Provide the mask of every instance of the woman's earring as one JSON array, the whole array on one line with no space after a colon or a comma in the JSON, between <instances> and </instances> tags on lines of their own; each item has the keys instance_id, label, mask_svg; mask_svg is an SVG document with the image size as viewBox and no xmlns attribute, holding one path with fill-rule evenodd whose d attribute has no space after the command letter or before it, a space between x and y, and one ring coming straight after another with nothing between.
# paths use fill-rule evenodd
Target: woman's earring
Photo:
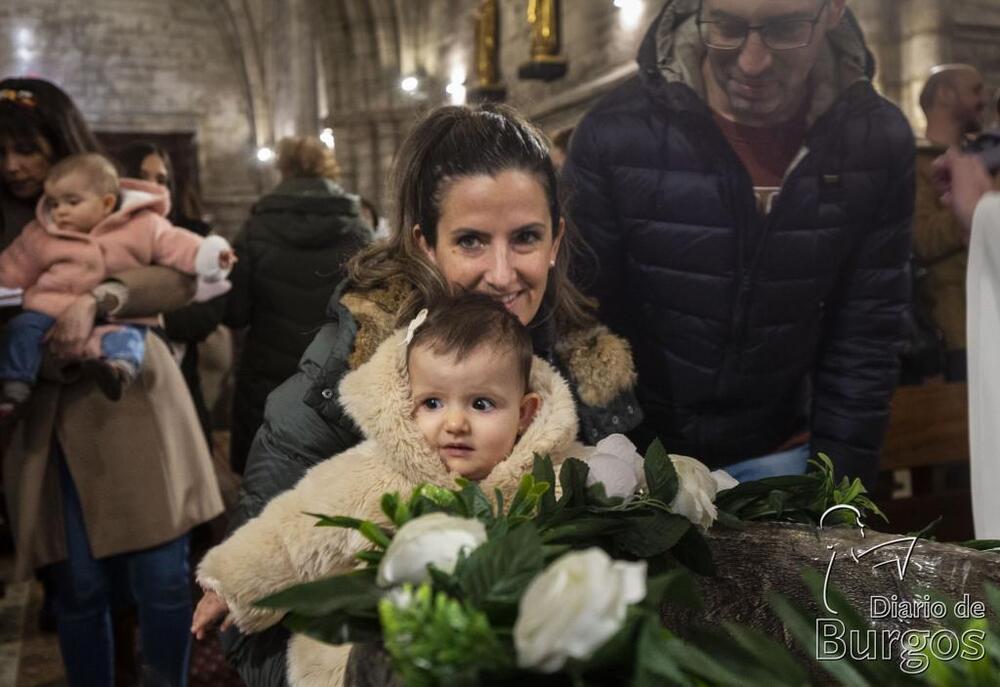
<instances>
[{"instance_id":1,"label":"woman's earring","mask_svg":"<svg viewBox=\"0 0 1000 687\"><path fill-rule=\"evenodd\" d=\"M554 268L556 266L556 262L554 259L550 261L550 268Z\"/></svg>"}]
</instances>

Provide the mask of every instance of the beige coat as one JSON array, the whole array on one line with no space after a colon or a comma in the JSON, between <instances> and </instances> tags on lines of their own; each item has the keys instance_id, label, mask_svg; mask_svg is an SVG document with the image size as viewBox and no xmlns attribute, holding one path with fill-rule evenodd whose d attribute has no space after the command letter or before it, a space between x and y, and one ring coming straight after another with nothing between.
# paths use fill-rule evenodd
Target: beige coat
<instances>
[{"instance_id":1,"label":"beige coat","mask_svg":"<svg viewBox=\"0 0 1000 687\"><path fill-rule=\"evenodd\" d=\"M91 548L96 558L153 547L177 537L220 514L223 506L207 447L183 379L165 344L151 333L146 337L146 357L140 376L117 403L107 400L90 380L64 385L41 381L32 394L25 419L15 427L11 441L3 457L3 482L16 545L15 579L24 579L36 568L66 558L61 498L51 447L53 434L57 435L80 498Z\"/></svg>"},{"instance_id":2,"label":"beige coat","mask_svg":"<svg viewBox=\"0 0 1000 687\"><path fill-rule=\"evenodd\" d=\"M356 566L355 553L367 548L367 542L353 531L313 527L314 520L304 512L351 516L389 524L379 506L382 494L394 491L406 496L421 482L452 488L457 474L448 472L437 455L430 449L411 417L411 403L402 330L398 330L377 348L369 362L345 376L339 388L342 406L368 438L364 442L310 469L295 488L275 497L259 515L206 555L198 570L198 581L224 598L238 627L245 632L261 631L279 621L283 614L251 607L254 601L293 585L345 572ZM497 487L509 504L523 475L531 471L534 453L550 454L557 465L569 455L579 455L586 449L575 442L577 423L574 400L567 384L550 365L535 357L530 387L543 398L540 411L508 456L480 485L489 496ZM297 634L288 645L288 677L292 687L331 687L341 684L349 647L326 645Z\"/></svg>"}]
</instances>

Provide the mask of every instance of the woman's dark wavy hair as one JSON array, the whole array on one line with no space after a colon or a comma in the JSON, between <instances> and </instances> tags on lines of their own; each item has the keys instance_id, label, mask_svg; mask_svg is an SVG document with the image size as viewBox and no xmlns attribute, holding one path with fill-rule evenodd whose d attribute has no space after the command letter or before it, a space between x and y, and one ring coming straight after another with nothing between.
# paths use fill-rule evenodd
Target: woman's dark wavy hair
<instances>
[{"instance_id":1,"label":"woman's dark wavy hair","mask_svg":"<svg viewBox=\"0 0 1000 687\"><path fill-rule=\"evenodd\" d=\"M378 288L394 277L405 276L417 289L398 314L402 323L411 319L419 308L448 288L441 273L426 257L412 231L417 224L428 244L436 245L441 203L448 189L459 179L481 175L493 177L508 170L522 171L536 177L545 192L554 232L558 232L562 216L557 177L549 153L549 143L542 132L509 107L491 104L474 107L448 106L432 110L406 137L396 157L393 177L396 201L393 232L386 241L375 243L353 258L348 267L348 287L359 290ZM559 329L575 329L595 325L595 303L580 292L570 281L568 274L570 260L576 249L571 223L567 223L555 266L550 272L545 299Z\"/></svg>"},{"instance_id":2,"label":"woman's dark wavy hair","mask_svg":"<svg viewBox=\"0 0 1000 687\"><path fill-rule=\"evenodd\" d=\"M175 175L171 159L168 152L160 146L150 141L138 141L127 146L118 157L122 172L124 176L135 179L141 179L141 170L143 161L150 155L156 155L162 159L167 171L167 187L172 200L175 201Z\"/></svg>"},{"instance_id":3,"label":"woman's dark wavy hair","mask_svg":"<svg viewBox=\"0 0 1000 687\"><path fill-rule=\"evenodd\" d=\"M45 80L32 78L8 78L0 81L0 91L8 90L30 94L31 98L0 99L0 141L8 140L25 147L37 149L39 136L52 147L51 163L71 155L90 152L103 152L79 110L67 94L57 86Z\"/></svg>"}]
</instances>

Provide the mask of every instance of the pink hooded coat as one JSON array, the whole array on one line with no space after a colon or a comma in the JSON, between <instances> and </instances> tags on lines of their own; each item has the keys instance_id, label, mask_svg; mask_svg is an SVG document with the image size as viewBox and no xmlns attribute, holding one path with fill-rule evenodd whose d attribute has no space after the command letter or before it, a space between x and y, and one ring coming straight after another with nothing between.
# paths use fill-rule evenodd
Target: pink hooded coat
<instances>
[{"instance_id":1,"label":"pink hooded coat","mask_svg":"<svg viewBox=\"0 0 1000 687\"><path fill-rule=\"evenodd\" d=\"M36 210L36 218L0 256L0 285L24 289L24 307L56 318L80 295L94 288L109 276L127 269L155 264L165 266L189 274L196 274L196 258L205 239L193 233L171 225L165 216L169 209L169 197L165 188L152 183L125 178L121 182L122 198L121 207L86 234L57 229L41 199Z\"/></svg>"}]
</instances>

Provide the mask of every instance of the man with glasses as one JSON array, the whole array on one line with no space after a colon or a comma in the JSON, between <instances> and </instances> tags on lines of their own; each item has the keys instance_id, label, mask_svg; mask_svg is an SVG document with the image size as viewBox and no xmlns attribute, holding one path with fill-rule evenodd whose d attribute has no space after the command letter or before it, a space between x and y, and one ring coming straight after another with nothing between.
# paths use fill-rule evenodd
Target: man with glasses
<instances>
[{"instance_id":1,"label":"man with glasses","mask_svg":"<svg viewBox=\"0 0 1000 687\"><path fill-rule=\"evenodd\" d=\"M805 472L807 457L824 451L840 472L875 482L879 452L897 372L902 318L909 294L907 270L914 191L914 143L910 127L898 109L877 94L870 83L875 67L856 20L839 0L668 0L639 48L639 74L602 100L576 128L564 174L570 198L569 214L600 260L589 290L600 300L602 319L630 339L638 366L640 398L648 421L642 444L657 434L672 452L689 453L742 479Z\"/></svg>"}]
</instances>

